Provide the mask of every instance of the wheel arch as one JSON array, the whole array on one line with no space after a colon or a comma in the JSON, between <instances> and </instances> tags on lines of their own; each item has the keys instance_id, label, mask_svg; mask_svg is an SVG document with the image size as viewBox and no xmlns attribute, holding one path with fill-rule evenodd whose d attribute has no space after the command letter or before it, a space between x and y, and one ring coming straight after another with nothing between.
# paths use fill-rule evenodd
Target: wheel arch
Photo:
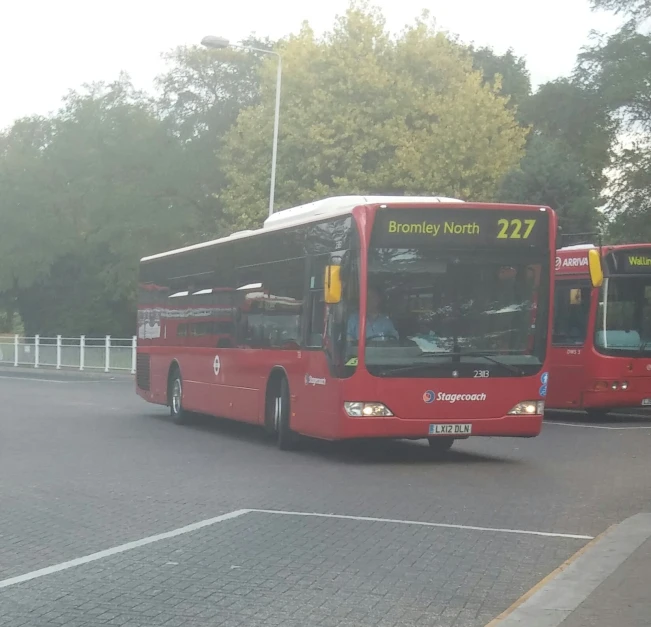
<instances>
[{"instance_id":1,"label":"wheel arch","mask_svg":"<svg viewBox=\"0 0 651 627\"><path fill-rule=\"evenodd\" d=\"M282 366L277 365L272 368L267 379L266 389L265 387L264 406L263 423L268 429L273 428L273 402L275 399L275 393L277 392L282 380L285 379L289 388L289 377L286 369ZM290 394L290 403L291 401L291 392Z\"/></svg>"},{"instance_id":2,"label":"wheel arch","mask_svg":"<svg viewBox=\"0 0 651 627\"><path fill-rule=\"evenodd\" d=\"M169 407L171 400L171 386L172 380L174 375L178 372L182 380L182 373L181 368L179 362L175 359L173 359L169 366L168 370L167 379L167 403Z\"/></svg>"}]
</instances>

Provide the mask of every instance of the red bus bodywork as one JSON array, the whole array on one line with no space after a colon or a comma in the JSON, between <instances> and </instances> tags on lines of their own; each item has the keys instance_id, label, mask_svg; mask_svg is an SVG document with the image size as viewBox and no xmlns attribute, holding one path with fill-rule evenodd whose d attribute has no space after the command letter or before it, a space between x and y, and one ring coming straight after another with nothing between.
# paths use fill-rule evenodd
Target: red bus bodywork
<instances>
[{"instance_id":1,"label":"red bus bodywork","mask_svg":"<svg viewBox=\"0 0 651 627\"><path fill-rule=\"evenodd\" d=\"M455 374L444 377L380 377L371 375L366 367L362 340L354 374L343 377L335 376L328 360L327 322L321 347L298 346L290 341L276 348L253 348L239 338L236 346L219 348L214 344L198 347L159 338L139 342L137 393L148 402L169 405L171 368L178 367L183 377L183 405L186 410L262 425L268 422L270 380L279 371L287 380L291 396L291 429L299 434L329 440L376 437L397 438L427 438L432 424L472 424L471 436L499 436L532 437L541 433L542 411L527 415L508 413L519 403L535 401L541 408L546 392L548 349L544 350L544 361L528 376L504 376L504 372L486 374L493 365L488 361L470 378L460 378ZM543 342L547 342L551 332L550 298L553 287L553 253L555 249L556 217L551 209L532 206L449 202L433 199L416 203L397 197L376 201L354 202L345 210L317 213L315 217L291 222L287 227L271 225L253 233L237 234L221 240L144 259L141 263L141 294L153 280L147 276L154 264L172 264L175 255L184 259L196 254L209 255L211 250L227 246L244 246L243 242L296 225L311 224L332 216L350 218L359 236L359 307L362 314L366 311L368 257L376 215L388 205L395 211L421 210L431 217L444 210L453 210L461 216L468 209L503 216L517 211L535 217L542 211L548 216L542 246L545 286L534 297L545 301ZM391 410L392 416L351 417L344 409L344 402L382 402ZM244 299L238 306L238 330L252 299ZM540 309L534 302L534 313L527 318L534 324ZM361 315L360 337L365 337L365 316ZM327 318L331 307L325 306L323 315ZM169 276L177 271L167 270Z\"/></svg>"},{"instance_id":2,"label":"red bus bodywork","mask_svg":"<svg viewBox=\"0 0 651 627\"><path fill-rule=\"evenodd\" d=\"M604 246L599 250L605 275L603 287L593 287L590 282L588 251L595 246L577 246L558 249L555 262L557 310L551 352L550 374L551 380L547 400L547 407L557 409L581 409L596 415L615 408L651 406L651 343L645 347L651 336L651 244ZM639 317L632 326L625 320L619 322L603 312L606 301L606 312L619 304L604 296L607 281L618 281L618 285L635 287L636 281L640 300L635 315ZM575 341L559 333L561 311L557 308L567 306L560 302L566 295L575 300L573 307L585 309L576 319L584 321L585 328ZM638 260L646 261L650 265L640 264L633 273L621 268L615 268L610 260L629 255ZM614 333L615 346L609 350L603 340ZM573 326L582 326L579 321Z\"/></svg>"}]
</instances>

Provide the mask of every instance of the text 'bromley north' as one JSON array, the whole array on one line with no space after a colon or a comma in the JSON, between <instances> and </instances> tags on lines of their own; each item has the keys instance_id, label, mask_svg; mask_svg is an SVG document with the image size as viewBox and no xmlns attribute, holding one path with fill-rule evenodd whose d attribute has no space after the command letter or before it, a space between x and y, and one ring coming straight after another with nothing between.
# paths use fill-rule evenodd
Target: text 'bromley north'
<instances>
[{"instance_id":1,"label":"text 'bromley north'","mask_svg":"<svg viewBox=\"0 0 651 627\"><path fill-rule=\"evenodd\" d=\"M476 222L461 223L453 221L446 221L442 223L434 223L425 221L417 223L406 223L390 220L388 227L388 233L413 234L423 234L435 237L440 234L465 235L480 235L480 225Z\"/></svg>"}]
</instances>

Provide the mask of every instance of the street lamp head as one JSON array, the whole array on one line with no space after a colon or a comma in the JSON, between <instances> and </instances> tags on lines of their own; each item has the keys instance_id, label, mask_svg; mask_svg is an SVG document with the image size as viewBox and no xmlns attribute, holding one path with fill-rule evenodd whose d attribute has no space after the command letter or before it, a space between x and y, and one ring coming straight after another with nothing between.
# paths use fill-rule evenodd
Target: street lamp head
<instances>
[{"instance_id":1,"label":"street lamp head","mask_svg":"<svg viewBox=\"0 0 651 627\"><path fill-rule=\"evenodd\" d=\"M204 37L201 41L202 45L208 48L217 49L224 49L229 47L230 43L228 39L221 37L209 35Z\"/></svg>"}]
</instances>

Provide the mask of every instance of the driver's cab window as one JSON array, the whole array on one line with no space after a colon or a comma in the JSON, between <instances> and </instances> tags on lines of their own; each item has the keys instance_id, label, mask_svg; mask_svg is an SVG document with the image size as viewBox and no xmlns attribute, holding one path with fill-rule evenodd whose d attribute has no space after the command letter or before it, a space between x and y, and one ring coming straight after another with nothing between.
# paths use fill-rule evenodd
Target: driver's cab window
<instances>
[{"instance_id":1,"label":"driver's cab window","mask_svg":"<svg viewBox=\"0 0 651 627\"><path fill-rule=\"evenodd\" d=\"M586 339L590 307L591 287L588 281L562 281L556 283L555 291L552 345L571 346L583 345Z\"/></svg>"},{"instance_id":2,"label":"driver's cab window","mask_svg":"<svg viewBox=\"0 0 651 627\"><path fill-rule=\"evenodd\" d=\"M358 343L362 327L365 326L365 336L367 343L375 341L397 341L400 337L393 322L387 312L386 301L386 294L382 285L369 283L366 296L366 316L364 325L358 309L352 310L349 315L347 325L347 336L350 343Z\"/></svg>"}]
</instances>

